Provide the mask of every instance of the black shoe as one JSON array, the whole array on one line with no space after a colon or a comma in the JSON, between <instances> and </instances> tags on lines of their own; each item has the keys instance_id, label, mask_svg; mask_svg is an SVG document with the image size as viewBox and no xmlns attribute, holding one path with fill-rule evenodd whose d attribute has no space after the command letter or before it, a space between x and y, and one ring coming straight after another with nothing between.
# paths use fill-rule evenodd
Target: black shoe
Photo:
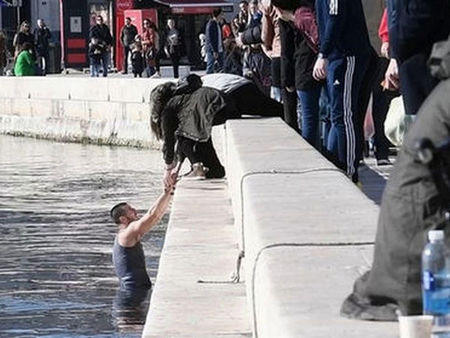
<instances>
[{"instance_id":1,"label":"black shoe","mask_svg":"<svg viewBox=\"0 0 450 338\"><path fill-rule=\"evenodd\" d=\"M377 159L377 166L381 166L392 165L392 162L388 159Z\"/></svg>"}]
</instances>

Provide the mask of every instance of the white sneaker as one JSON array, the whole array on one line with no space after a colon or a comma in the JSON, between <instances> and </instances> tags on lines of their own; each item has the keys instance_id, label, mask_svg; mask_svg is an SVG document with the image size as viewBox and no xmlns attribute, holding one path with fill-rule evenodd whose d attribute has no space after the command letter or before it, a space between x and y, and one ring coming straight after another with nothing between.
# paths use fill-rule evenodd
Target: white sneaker
<instances>
[{"instance_id":1,"label":"white sneaker","mask_svg":"<svg viewBox=\"0 0 450 338\"><path fill-rule=\"evenodd\" d=\"M184 178L189 179L201 180L206 178L206 173L208 170L209 169L205 167L204 168L203 163L200 162L192 164L192 168L190 172L185 175L184 174Z\"/></svg>"},{"instance_id":2,"label":"white sneaker","mask_svg":"<svg viewBox=\"0 0 450 338\"><path fill-rule=\"evenodd\" d=\"M151 78L161 78L161 74L158 72L157 72L150 77Z\"/></svg>"}]
</instances>

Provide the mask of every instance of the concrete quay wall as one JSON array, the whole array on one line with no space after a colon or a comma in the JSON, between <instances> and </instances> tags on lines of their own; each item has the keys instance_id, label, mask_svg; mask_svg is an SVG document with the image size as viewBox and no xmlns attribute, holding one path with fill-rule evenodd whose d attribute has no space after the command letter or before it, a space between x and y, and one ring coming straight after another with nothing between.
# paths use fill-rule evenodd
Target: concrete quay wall
<instances>
[{"instance_id":1,"label":"concrete quay wall","mask_svg":"<svg viewBox=\"0 0 450 338\"><path fill-rule=\"evenodd\" d=\"M254 337L397 337L397 323L380 323L356 321L343 318L339 314L341 303L352 290L354 279L370 268L378 213L378 207L371 201L342 173L279 119L228 121L226 127L226 138L227 176L238 235L239 247L245 252L244 265L248 305Z\"/></svg>"},{"instance_id":2,"label":"concrete quay wall","mask_svg":"<svg viewBox=\"0 0 450 338\"><path fill-rule=\"evenodd\" d=\"M84 142L113 145L123 145L143 147L152 147L159 145L151 134L149 126L149 94L154 87L168 79L138 79L67 77L3 77L0 83L0 134L19 135L73 142Z\"/></svg>"}]
</instances>

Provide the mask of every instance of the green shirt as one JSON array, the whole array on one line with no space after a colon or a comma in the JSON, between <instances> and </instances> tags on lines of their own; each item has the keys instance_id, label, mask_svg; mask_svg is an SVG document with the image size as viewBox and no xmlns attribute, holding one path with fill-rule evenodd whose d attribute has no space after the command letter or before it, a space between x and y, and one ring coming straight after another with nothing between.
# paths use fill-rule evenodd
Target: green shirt
<instances>
[{"instance_id":1,"label":"green shirt","mask_svg":"<svg viewBox=\"0 0 450 338\"><path fill-rule=\"evenodd\" d=\"M25 50L20 53L17 58L14 68L14 72L15 76L31 76L35 75L35 71L33 59L31 54L29 51Z\"/></svg>"}]
</instances>

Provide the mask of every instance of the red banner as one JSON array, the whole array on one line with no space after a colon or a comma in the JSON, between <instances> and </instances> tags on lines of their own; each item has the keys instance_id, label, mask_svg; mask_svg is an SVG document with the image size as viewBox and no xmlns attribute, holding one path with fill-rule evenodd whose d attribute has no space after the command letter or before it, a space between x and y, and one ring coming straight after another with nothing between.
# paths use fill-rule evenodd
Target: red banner
<instances>
[{"instance_id":1,"label":"red banner","mask_svg":"<svg viewBox=\"0 0 450 338\"><path fill-rule=\"evenodd\" d=\"M133 5L133 0L116 0L116 14L121 15L123 15L123 11L130 9L132 9Z\"/></svg>"}]
</instances>

